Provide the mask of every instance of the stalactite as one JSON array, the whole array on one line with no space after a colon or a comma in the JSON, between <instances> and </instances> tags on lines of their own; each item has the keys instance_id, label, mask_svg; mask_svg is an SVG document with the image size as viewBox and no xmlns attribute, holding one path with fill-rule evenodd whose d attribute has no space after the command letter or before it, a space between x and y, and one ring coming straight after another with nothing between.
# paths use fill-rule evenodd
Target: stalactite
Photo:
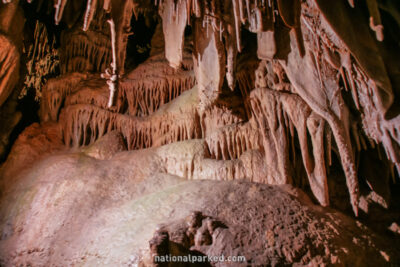
<instances>
[{"instance_id":1,"label":"stalactite","mask_svg":"<svg viewBox=\"0 0 400 267\"><path fill-rule=\"evenodd\" d=\"M168 62L164 58L163 53L159 53L152 56L130 73L126 75L125 79L120 82L120 90L123 97L128 103L128 111L131 116L145 116L154 112L164 104L169 102L186 91L192 88L195 84L195 79L193 71L193 65L191 55L184 50L182 63L185 68L176 70L169 66Z\"/></svg>"},{"instance_id":2,"label":"stalactite","mask_svg":"<svg viewBox=\"0 0 400 267\"><path fill-rule=\"evenodd\" d=\"M226 126L231 125L238 125L244 122L243 118L239 114L235 114L232 110L217 105L202 111L202 115L201 119L203 136L208 136L217 130Z\"/></svg>"},{"instance_id":3,"label":"stalactite","mask_svg":"<svg viewBox=\"0 0 400 267\"><path fill-rule=\"evenodd\" d=\"M57 26L60 22L62 18L65 6L67 2L67 0L54 0L56 1L55 4L55 23Z\"/></svg>"},{"instance_id":4,"label":"stalactite","mask_svg":"<svg viewBox=\"0 0 400 267\"><path fill-rule=\"evenodd\" d=\"M366 73L377 86L377 91L375 96L378 101L376 101L379 111L386 114L393 102L394 98L392 84L389 77L390 70L386 68L382 55L375 39L370 32L368 21L362 21L355 23L350 19L354 17L360 18L365 16L360 8L349 9L342 1L333 2L325 0L314 0L317 6L319 11L324 14L323 27L332 32L340 39L341 47L349 50L356 61L363 69ZM343 14L343 19L339 20L335 13ZM336 12L330 12L332 10L336 10ZM374 4L375 0L370 2ZM378 23L376 20L374 23Z\"/></svg>"},{"instance_id":5,"label":"stalactite","mask_svg":"<svg viewBox=\"0 0 400 267\"><path fill-rule=\"evenodd\" d=\"M277 104L275 107L282 105L282 112L284 116L286 113L290 121L280 124L290 128L291 123L296 128L300 146L304 166L309 180L310 186L317 200L324 206L329 205L329 200L325 162L324 137L325 125L325 121L316 114L312 112L311 108L297 95L283 91L280 92L273 90L262 88L257 88L251 94L251 102L255 118L258 122L264 139L264 149L272 149L272 151L265 151L268 166L273 169L272 162L270 157L276 155L278 159L277 171L281 174L284 165L279 160L280 154L289 159L287 149L288 141L282 138L277 143L273 133L274 125L268 117L275 114L273 113L269 114L269 107L263 104L269 99L275 99ZM309 155L308 132L311 137L313 154ZM295 132L289 131L293 138ZM281 136L288 134L282 132Z\"/></svg>"},{"instance_id":6,"label":"stalactite","mask_svg":"<svg viewBox=\"0 0 400 267\"><path fill-rule=\"evenodd\" d=\"M204 110L213 103L215 102L219 94L220 94L225 74L225 67L226 63L225 58L225 50L222 42L219 38L218 33L214 31L213 27L207 24L203 29L202 22L196 19L194 23L194 49L193 53L194 69L196 75L196 79L199 87L200 103L200 108Z\"/></svg>"},{"instance_id":7,"label":"stalactite","mask_svg":"<svg viewBox=\"0 0 400 267\"><path fill-rule=\"evenodd\" d=\"M229 88L233 91L235 87L236 83L236 79L235 75L236 71L236 60L238 51L234 45L233 41L228 38L226 48L227 46L227 64L226 69L227 67L226 77L228 84Z\"/></svg>"},{"instance_id":8,"label":"stalactite","mask_svg":"<svg viewBox=\"0 0 400 267\"><path fill-rule=\"evenodd\" d=\"M118 66L117 59L117 54L116 33L114 21L112 19L107 21L110 25L111 37L112 56L111 69L106 69L104 74L101 75L102 78L107 79L107 84L109 88L109 98L108 102L107 107L110 108L114 105L115 98L115 94L117 90L118 86L118 78L119 78L117 66Z\"/></svg>"},{"instance_id":9,"label":"stalactite","mask_svg":"<svg viewBox=\"0 0 400 267\"><path fill-rule=\"evenodd\" d=\"M210 154L211 158L226 160L231 160L239 158L243 153L249 150L257 149L261 149L261 139L258 130L252 128L251 123L242 123L240 124L230 124L226 126L219 128L209 132L205 139L207 145L211 155Z\"/></svg>"},{"instance_id":10,"label":"stalactite","mask_svg":"<svg viewBox=\"0 0 400 267\"><path fill-rule=\"evenodd\" d=\"M309 132L311 136L313 152L315 165L313 171L308 174L311 190L313 191L314 195L322 206L329 206L329 193L328 188L326 167L325 162L325 158L324 131L325 121L321 117L314 113L307 119L307 127Z\"/></svg>"},{"instance_id":11,"label":"stalactite","mask_svg":"<svg viewBox=\"0 0 400 267\"><path fill-rule=\"evenodd\" d=\"M252 92L250 101L254 116L259 126L263 139L266 158L266 163L273 168L277 164L275 172L276 172L278 176L273 178L277 184L287 184L292 182L292 173L293 171L289 162L289 145L288 143L286 129L283 117L282 103L280 102L279 97L275 92L267 89L257 89Z\"/></svg>"},{"instance_id":12,"label":"stalactite","mask_svg":"<svg viewBox=\"0 0 400 267\"><path fill-rule=\"evenodd\" d=\"M124 107L131 116L146 116L152 114L163 105L171 101L194 86L195 80L191 64L188 59L192 58L185 51L184 64L188 70L173 70L164 59L162 54L155 55L130 73L119 84L120 89L116 96L115 106L112 111L121 112ZM107 101L105 83L101 79L92 77L88 80L89 75L82 75L75 73L50 80L45 87L42 105L42 120L46 117L52 120L56 120L59 112L62 105L85 104L94 104L99 107L103 108L107 108ZM84 78L88 81L81 82Z\"/></svg>"},{"instance_id":13,"label":"stalactite","mask_svg":"<svg viewBox=\"0 0 400 267\"><path fill-rule=\"evenodd\" d=\"M64 142L70 146L82 146L90 144L108 132L115 130L121 132L128 145L128 149L140 149L163 145L184 140L199 138L200 131L198 127L198 121L195 115L189 114L185 114L178 118L174 115L166 114L162 116L155 116L145 120L107 111L94 106L78 104L69 106L61 113L63 124Z\"/></svg>"},{"instance_id":14,"label":"stalactite","mask_svg":"<svg viewBox=\"0 0 400 267\"><path fill-rule=\"evenodd\" d=\"M291 95L282 94L280 97L285 111L288 115L290 119L297 131L303 161L306 171L309 176L314 168L314 161L312 157L309 153L308 139L307 132L307 119L311 114L311 109L297 95ZM292 136L295 134L291 132Z\"/></svg>"},{"instance_id":15,"label":"stalactite","mask_svg":"<svg viewBox=\"0 0 400 267\"><path fill-rule=\"evenodd\" d=\"M276 45L274 34L274 31L267 31L265 32L261 32L257 33L257 49L258 47L257 54L258 58L263 60L272 59L273 59L274 56L277 50Z\"/></svg>"},{"instance_id":16,"label":"stalactite","mask_svg":"<svg viewBox=\"0 0 400 267\"><path fill-rule=\"evenodd\" d=\"M384 37L383 30L383 26L381 20L380 14L377 1L375 0L366 0L367 4L370 15L370 26L373 31L375 31L377 40L381 42L383 41Z\"/></svg>"},{"instance_id":17,"label":"stalactite","mask_svg":"<svg viewBox=\"0 0 400 267\"><path fill-rule=\"evenodd\" d=\"M83 81L77 85L74 91L69 94L65 97L64 106L72 105L77 104L91 104L104 109L108 109L109 90L103 79L97 77L93 79L91 76L90 80ZM116 103L114 107L109 109L114 112L123 113L126 106L127 101L123 96L121 91L118 91L116 96Z\"/></svg>"},{"instance_id":18,"label":"stalactite","mask_svg":"<svg viewBox=\"0 0 400 267\"><path fill-rule=\"evenodd\" d=\"M241 45L240 38L241 34L240 31L241 23L239 20L240 16L239 15L240 12L239 7L239 1L241 0L232 0L232 6L234 18L234 24L237 50L240 52L241 52Z\"/></svg>"},{"instance_id":19,"label":"stalactite","mask_svg":"<svg viewBox=\"0 0 400 267\"><path fill-rule=\"evenodd\" d=\"M166 78L157 77L157 79L130 79L121 83L120 88L124 97L128 102L128 110L130 115L137 116L143 116L151 114L164 104L172 100L185 91L191 89L194 85L195 80L193 76L186 77L184 76L179 76L169 83L168 80L172 77Z\"/></svg>"},{"instance_id":20,"label":"stalactite","mask_svg":"<svg viewBox=\"0 0 400 267\"><path fill-rule=\"evenodd\" d=\"M165 57L169 62L171 66L176 69L181 66L183 49L184 45L184 34L185 28L188 23L189 18L187 12L187 0L181 0L177 2L173 0L165 0L161 1L159 9L160 15L162 19L163 28L165 43Z\"/></svg>"},{"instance_id":21,"label":"stalactite","mask_svg":"<svg viewBox=\"0 0 400 267\"><path fill-rule=\"evenodd\" d=\"M83 30L86 31L88 30L91 23L94 17L95 11L96 13L97 4L97 0L88 0L87 3L86 11L85 12L84 21Z\"/></svg>"},{"instance_id":22,"label":"stalactite","mask_svg":"<svg viewBox=\"0 0 400 267\"><path fill-rule=\"evenodd\" d=\"M118 71L118 75L124 74L124 67L126 55L126 50L128 38L129 35L133 33L130 32L131 28L130 25L132 16L134 11L134 5L133 1L115 0L111 1L110 8L110 13L111 19L115 24L115 51L117 60L116 65L116 70Z\"/></svg>"},{"instance_id":23,"label":"stalactite","mask_svg":"<svg viewBox=\"0 0 400 267\"><path fill-rule=\"evenodd\" d=\"M306 43L308 50L303 58L296 48L296 41L291 38L291 44L292 50L289 55L287 63L281 62L295 90L312 109L315 112L327 121L331 128L338 147L343 169L345 173L347 186L349 191L352 206L355 214L358 214L359 191L358 180L349 132L347 125L349 118L346 112L347 108L344 104L340 94L334 93L338 88L338 82L336 77L330 74L335 72L327 65L322 65L325 69L321 69L321 58L314 55L313 51L323 51L316 47L312 47L319 44L320 35L315 34L313 29L308 28L308 35L311 41ZM342 108L337 108L342 105Z\"/></svg>"},{"instance_id":24,"label":"stalactite","mask_svg":"<svg viewBox=\"0 0 400 267\"><path fill-rule=\"evenodd\" d=\"M390 120L386 120L383 115L379 110L379 105L375 96L378 89L375 84L357 64L353 64L353 69L356 75L354 81L357 86L358 90L360 105L363 109L364 116L362 121L363 125L363 129L367 135L373 139L370 143L374 146L374 141L377 143L382 143L388 159L392 161L397 168L398 173L400 174L400 151L399 147L400 139L399 129L400 121L400 115Z\"/></svg>"},{"instance_id":25,"label":"stalactite","mask_svg":"<svg viewBox=\"0 0 400 267\"><path fill-rule=\"evenodd\" d=\"M62 74L72 72L95 71L97 72L104 71L111 62L112 55L111 54L111 47L110 42L107 36L97 32L92 31L82 32L78 32L72 31L63 33L61 42L62 44L60 56L60 70Z\"/></svg>"},{"instance_id":26,"label":"stalactite","mask_svg":"<svg viewBox=\"0 0 400 267\"><path fill-rule=\"evenodd\" d=\"M64 142L69 146L83 146L91 143L99 138L106 133L115 130L121 132L125 139L129 150L136 149L141 149L156 146L160 146L174 142L190 139L201 138L200 119L196 109L191 103L197 99L193 97L195 91L191 90L183 94L169 104L180 106L177 110L169 110L165 104L159 111L147 117L135 117L112 112L89 104L80 104L70 105L64 108L60 115L60 119L63 123Z\"/></svg>"},{"instance_id":27,"label":"stalactite","mask_svg":"<svg viewBox=\"0 0 400 267\"><path fill-rule=\"evenodd\" d=\"M60 110L65 99L69 95L70 95L80 82L87 77L85 74L73 73L68 75L56 78L50 79L43 88L41 104L40 111L40 116L42 121L57 121Z\"/></svg>"}]
</instances>

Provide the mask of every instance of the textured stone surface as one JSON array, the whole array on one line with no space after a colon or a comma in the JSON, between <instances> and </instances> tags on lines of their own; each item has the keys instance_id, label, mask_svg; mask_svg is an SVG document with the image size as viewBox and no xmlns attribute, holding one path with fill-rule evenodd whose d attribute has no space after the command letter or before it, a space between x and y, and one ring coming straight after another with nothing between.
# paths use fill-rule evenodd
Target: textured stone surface
<instances>
[{"instance_id":1,"label":"textured stone surface","mask_svg":"<svg viewBox=\"0 0 400 267\"><path fill-rule=\"evenodd\" d=\"M97 141L97 142L89 146L82 151L89 156L93 157L100 160L109 159L113 157L117 153L126 150L126 146L124 142L123 136L117 131L113 131L108 133Z\"/></svg>"},{"instance_id":2,"label":"textured stone surface","mask_svg":"<svg viewBox=\"0 0 400 267\"><path fill-rule=\"evenodd\" d=\"M109 160L97 160L82 153L61 154L41 160L28 172L19 176L17 182L3 190L1 202L1 257L6 265L32 264L36 266L51 265L124 265L140 261L151 262L149 242L157 229L163 229L169 233L168 242L177 243L188 250L198 251L205 255L243 255L252 265L269 264L274 265L295 263L304 264L351 264L357 266L386 264L385 255L393 262L397 261L398 252L380 237L374 234L364 226L335 211L318 208L303 196L298 198L293 195L297 191L289 186L271 186L246 182L218 181L188 181L167 172L167 165L157 156L159 148L148 150L119 153ZM187 223L197 210L203 216L198 223Z\"/></svg>"},{"instance_id":3,"label":"textured stone surface","mask_svg":"<svg viewBox=\"0 0 400 267\"><path fill-rule=\"evenodd\" d=\"M154 265L152 257L166 252L196 255L245 255L252 265L381 265L398 263L399 187L400 156L399 53L400 7L395 0L379 1L278 0L264 1L238 0L156 0L25 1L9 0L0 3L0 154L8 154L9 140L16 140L6 160L0 167L0 252L5 265L132 265L140 258L144 265ZM25 129L13 130L20 119L26 124L26 114L35 113L16 99L21 89L26 93L35 91L36 101L40 101L40 120ZM354 218L346 217L328 207L338 209Z\"/></svg>"}]
</instances>

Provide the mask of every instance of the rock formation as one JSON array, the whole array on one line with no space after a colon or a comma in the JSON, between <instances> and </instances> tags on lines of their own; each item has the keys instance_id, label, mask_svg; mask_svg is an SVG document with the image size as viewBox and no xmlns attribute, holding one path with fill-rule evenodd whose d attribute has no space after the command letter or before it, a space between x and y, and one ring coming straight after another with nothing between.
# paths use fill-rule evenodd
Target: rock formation
<instances>
[{"instance_id":1,"label":"rock formation","mask_svg":"<svg viewBox=\"0 0 400 267\"><path fill-rule=\"evenodd\" d=\"M366 265L399 264L398 238L400 215L398 202L400 166L400 38L400 5L394 0L337 1L319 0L123 0L34 0L30 1L4 0L0 4L0 159L4 158L0 168L0 266L104 265L121 266L165 266L154 261L156 256L245 256L246 262L237 262L235 266L324 265ZM226 262L207 262L205 266L227 266ZM41 108L29 110L28 102Z\"/></svg>"}]
</instances>

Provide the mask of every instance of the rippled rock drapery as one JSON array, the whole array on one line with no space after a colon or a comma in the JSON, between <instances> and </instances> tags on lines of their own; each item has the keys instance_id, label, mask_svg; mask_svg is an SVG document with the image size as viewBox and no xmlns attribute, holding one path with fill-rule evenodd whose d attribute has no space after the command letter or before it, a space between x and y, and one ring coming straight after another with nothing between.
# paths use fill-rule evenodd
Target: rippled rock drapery
<instances>
[{"instance_id":1,"label":"rippled rock drapery","mask_svg":"<svg viewBox=\"0 0 400 267\"><path fill-rule=\"evenodd\" d=\"M134 152L120 152L126 149L145 153L156 150L157 157L159 166L158 172L191 180L241 180L272 185L290 184L305 190L323 207L338 202L334 190L348 189L344 197L355 216L373 216L371 209L377 205L389 211L393 191L399 183L400 162L399 61L399 40L395 29L400 29L398 4L391 0L381 1L274 0L266 1L238 0L159 0L153 1L89 0L84 2L72 0L44 1L32 0L30 4L34 9L53 16L59 33L60 76L49 80L41 87L40 124L28 129L20 136L0 172L4 188L17 186L29 176L18 164L21 143L28 142L26 136L33 136L32 148L44 141L43 151L31 154L32 168L55 151L78 153L87 164L100 164L92 159L108 161ZM12 93L18 90L20 56L23 51L10 33L3 30L14 19L18 20L21 2L15 0L0 4L0 12L8 12L10 20L0 20L4 36L0 34L0 42L5 44L0 51L0 107L5 109ZM125 63L130 43L144 33L132 31L132 25L142 19L150 25L149 18L157 18L154 35L148 45L151 49L148 58L133 69L127 68ZM19 116L12 110L4 113L6 130L0 129L0 133L9 136ZM283 252L289 263L311 263L314 259ZM367 173L372 164L384 177L380 180ZM20 224L11 218L9 223L15 228ZM116 161L122 172L129 170ZM15 180L8 176L11 172L20 178ZM371 163L373 158L380 158L380 163ZM15 232L7 230L6 239ZM335 263L332 258L321 261ZM200 251L210 254L213 249ZM111 153L101 152L109 147ZM61 139L66 148L60 148ZM143 48L135 46L137 53Z\"/></svg>"}]
</instances>

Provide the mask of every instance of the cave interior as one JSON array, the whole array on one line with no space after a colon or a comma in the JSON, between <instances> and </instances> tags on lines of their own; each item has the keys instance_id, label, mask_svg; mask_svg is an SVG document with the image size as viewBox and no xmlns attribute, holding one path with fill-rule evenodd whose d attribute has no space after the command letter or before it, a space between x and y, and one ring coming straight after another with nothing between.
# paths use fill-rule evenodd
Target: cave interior
<instances>
[{"instance_id":1,"label":"cave interior","mask_svg":"<svg viewBox=\"0 0 400 267\"><path fill-rule=\"evenodd\" d=\"M0 4L0 266L198 266L348 266L394 266L400 262L400 3L395 0L76 0L3 0ZM166 255L198 257L197 263L155 260ZM222 255L241 259L233 264L220 259ZM216 262L206 257L220 257Z\"/></svg>"}]
</instances>

